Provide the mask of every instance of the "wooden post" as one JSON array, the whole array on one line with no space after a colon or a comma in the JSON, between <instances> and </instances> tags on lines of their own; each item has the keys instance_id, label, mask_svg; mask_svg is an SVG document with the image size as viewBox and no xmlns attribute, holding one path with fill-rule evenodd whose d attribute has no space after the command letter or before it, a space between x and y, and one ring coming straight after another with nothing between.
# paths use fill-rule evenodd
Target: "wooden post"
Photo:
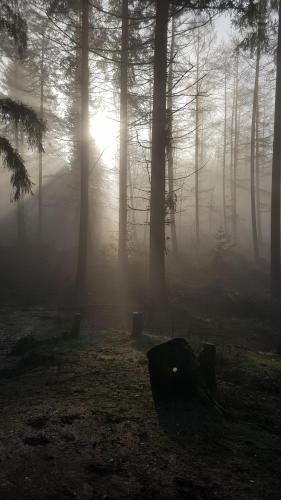
<instances>
[{"instance_id":1,"label":"wooden post","mask_svg":"<svg viewBox=\"0 0 281 500\"><path fill-rule=\"evenodd\" d=\"M203 343L203 349L199 355L199 359L200 371L206 385L212 395L215 395L217 387L216 380L216 346L211 343Z\"/></svg>"},{"instance_id":2,"label":"wooden post","mask_svg":"<svg viewBox=\"0 0 281 500\"><path fill-rule=\"evenodd\" d=\"M132 331L132 336L137 337L141 336L143 329L143 313L141 312L133 312Z\"/></svg>"},{"instance_id":3,"label":"wooden post","mask_svg":"<svg viewBox=\"0 0 281 500\"><path fill-rule=\"evenodd\" d=\"M76 313L74 316L72 325L71 334L72 337L78 337L80 333L81 318L81 314L80 313Z\"/></svg>"}]
</instances>

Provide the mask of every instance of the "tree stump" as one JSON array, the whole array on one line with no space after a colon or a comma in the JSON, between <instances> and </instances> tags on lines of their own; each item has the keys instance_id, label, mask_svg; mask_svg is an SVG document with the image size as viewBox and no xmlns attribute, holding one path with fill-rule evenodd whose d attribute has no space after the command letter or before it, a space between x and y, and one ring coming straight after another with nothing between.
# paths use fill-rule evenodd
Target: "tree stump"
<instances>
[{"instance_id":1,"label":"tree stump","mask_svg":"<svg viewBox=\"0 0 281 500\"><path fill-rule=\"evenodd\" d=\"M200 371L203 379L208 389L213 396L216 394L217 385L216 380L216 345L209 343L203 344L203 350L199 355L199 359Z\"/></svg>"},{"instance_id":2,"label":"tree stump","mask_svg":"<svg viewBox=\"0 0 281 500\"><path fill-rule=\"evenodd\" d=\"M147 355L149 364L149 370L152 393L155 401L165 400L174 398L188 400L192 398L196 395L198 387L200 383L200 370L198 362L195 355L186 340L182 338L177 338L154 347L148 351Z\"/></svg>"},{"instance_id":3,"label":"tree stump","mask_svg":"<svg viewBox=\"0 0 281 500\"><path fill-rule=\"evenodd\" d=\"M132 325L132 336L135 337L140 337L142 333L143 329L143 313L141 312L133 312Z\"/></svg>"}]
</instances>

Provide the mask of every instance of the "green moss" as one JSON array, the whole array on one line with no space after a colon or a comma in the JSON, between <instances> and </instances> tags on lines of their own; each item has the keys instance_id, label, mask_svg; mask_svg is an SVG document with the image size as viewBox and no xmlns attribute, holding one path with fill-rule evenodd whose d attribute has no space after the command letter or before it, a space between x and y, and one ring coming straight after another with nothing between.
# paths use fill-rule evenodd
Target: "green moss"
<instances>
[{"instance_id":1,"label":"green moss","mask_svg":"<svg viewBox=\"0 0 281 500\"><path fill-rule=\"evenodd\" d=\"M249 373L249 374L257 376L265 376L274 378L281 375L281 358L269 355L262 353L256 353L252 352L242 355L240 361L241 367Z\"/></svg>"}]
</instances>

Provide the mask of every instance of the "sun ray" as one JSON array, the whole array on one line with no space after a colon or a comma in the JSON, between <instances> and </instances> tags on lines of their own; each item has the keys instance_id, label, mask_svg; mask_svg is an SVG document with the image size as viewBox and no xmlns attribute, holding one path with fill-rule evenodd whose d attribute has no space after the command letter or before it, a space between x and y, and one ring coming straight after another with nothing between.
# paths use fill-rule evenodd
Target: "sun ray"
<instances>
[{"instance_id":1,"label":"sun ray","mask_svg":"<svg viewBox=\"0 0 281 500\"><path fill-rule=\"evenodd\" d=\"M114 163L115 159L117 145L118 131L118 122L110 117L106 112L99 111L91 117L90 122L90 131L91 135L94 139L99 150L102 155L103 162L107 165L111 165Z\"/></svg>"}]
</instances>

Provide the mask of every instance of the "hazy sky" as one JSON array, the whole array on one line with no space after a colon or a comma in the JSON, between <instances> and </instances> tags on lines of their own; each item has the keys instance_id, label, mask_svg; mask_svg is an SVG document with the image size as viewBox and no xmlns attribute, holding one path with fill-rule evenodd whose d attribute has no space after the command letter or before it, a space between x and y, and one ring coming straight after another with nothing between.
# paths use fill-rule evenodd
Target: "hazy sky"
<instances>
[{"instance_id":1,"label":"hazy sky","mask_svg":"<svg viewBox=\"0 0 281 500\"><path fill-rule=\"evenodd\" d=\"M232 28L231 24L230 17L225 15L222 15L217 18L216 23L216 27L218 35L218 38L222 40L228 40L230 37L232 32Z\"/></svg>"}]
</instances>

